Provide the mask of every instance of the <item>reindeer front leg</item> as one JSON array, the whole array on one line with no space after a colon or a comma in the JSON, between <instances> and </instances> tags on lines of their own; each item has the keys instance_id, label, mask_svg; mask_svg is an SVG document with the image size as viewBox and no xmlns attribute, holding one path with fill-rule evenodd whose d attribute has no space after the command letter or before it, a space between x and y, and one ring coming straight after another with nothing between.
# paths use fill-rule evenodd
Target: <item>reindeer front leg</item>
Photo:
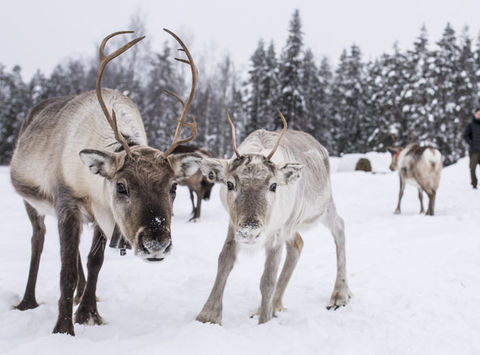
<instances>
[{"instance_id":1,"label":"reindeer front leg","mask_svg":"<svg viewBox=\"0 0 480 355\"><path fill-rule=\"evenodd\" d=\"M400 205L401 207L401 199L402 199L405 187L405 182L400 175L400 186L399 197L397 207L394 212L394 214L400 214L401 212Z\"/></svg>"},{"instance_id":2,"label":"reindeer front leg","mask_svg":"<svg viewBox=\"0 0 480 355\"><path fill-rule=\"evenodd\" d=\"M336 212L335 207L332 202L330 206L327 210L326 220L324 221L325 225L329 228L334 238L336 248L337 268L337 274L334 289L327 307L328 310L332 309L335 310L342 306L346 306L352 296L348 286L346 274L346 265L345 242L344 224L343 220Z\"/></svg>"},{"instance_id":3,"label":"reindeer front leg","mask_svg":"<svg viewBox=\"0 0 480 355\"><path fill-rule=\"evenodd\" d=\"M230 224L228 231L227 238L218 259L218 266L216 279L212 290L202 310L197 317L196 320L205 323L215 323L221 325L222 319L223 299L223 295L227 280L230 273L233 268L236 259L237 249L236 243L234 237L233 227Z\"/></svg>"},{"instance_id":4,"label":"reindeer front leg","mask_svg":"<svg viewBox=\"0 0 480 355\"><path fill-rule=\"evenodd\" d=\"M283 268L276 285L275 293L273 299L273 315L275 316L277 312L280 312L284 310L282 299L283 299L283 295L290 279L296 266L303 248L303 240L300 234L296 231L294 238L286 243L287 254Z\"/></svg>"},{"instance_id":5,"label":"reindeer front leg","mask_svg":"<svg viewBox=\"0 0 480 355\"><path fill-rule=\"evenodd\" d=\"M278 271L282 253L281 245L277 245L273 247L268 247L266 251L266 259L264 272L261 279L260 287L262 298L259 315L259 324L265 323L272 319L273 315L273 296L275 289Z\"/></svg>"},{"instance_id":6,"label":"reindeer front leg","mask_svg":"<svg viewBox=\"0 0 480 355\"><path fill-rule=\"evenodd\" d=\"M62 333L74 335L74 329L72 320L74 293L77 283L78 274L77 273L77 267L79 248L79 240L82 227L80 211L77 206L77 201L66 191L64 190L59 193L55 207L58 220L58 227L60 239L61 255L61 264L60 283L61 295L58 303L59 309L59 315L53 333Z\"/></svg>"},{"instance_id":7,"label":"reindeer front leg","mask_svg":"<svg viewBox=\"0 0 480 355\"><path fill-rule=\"evenodd\" d=\"M99 272L103 264L106 240L99 226L95 226L93 241L88 257L88 261L87 265L88 271L88 277L85 291L80 304L75 314L75 322L81 324L94 324L99 325L103 324L103 320L98 311L97 306L96 289Z\"/></svg>"}]
</instances>

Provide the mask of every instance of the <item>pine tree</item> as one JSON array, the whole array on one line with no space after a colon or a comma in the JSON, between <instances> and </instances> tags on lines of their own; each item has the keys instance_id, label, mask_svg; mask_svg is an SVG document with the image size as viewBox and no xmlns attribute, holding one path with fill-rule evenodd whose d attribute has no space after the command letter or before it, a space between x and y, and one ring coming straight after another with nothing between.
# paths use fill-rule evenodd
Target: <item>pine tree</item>
<instances>
[{"instance_id":1,"label":"pine tree","mask_svg":"<svg viewBox=\"0 0 480 355\"><path fill-rule=\"evenodd\" d=\"M365 92L364 64L361 59L361 53L358 46L353 45L348 53L344 50L340 58L340 62L336 71L332 91L332 108L331 113L333 121L333 133L335 144L333 148L335 154L353 152L361 152L366 150L368 135L363 126L367 118L364 116L366 103Z\"/></svg>"},{"instance_id":2,"label":"pine tree","mask_svg":"<svg viewBox=\"0 0 480 355\"><path fill-rule=\"evenodd\" d=\"M262 100L261 105L264 107L259 111L263 113L263 123L262 128L269 130L274 130L278 125L278 117L277 110L279 107L279 65L277 59L273 41L271 41L267 50L265 58L265 63L264 75L261 84L261 96Z\"/></svg>"},{"instance_id":3,"label":"pine tree","mask_svg":"<svg viewBox=\"0 0 480 355\"><path fill-rule=\"evenodd\" d=\"M303 34L301 28L301 23L299 11L298 9L294 11L289 27L289 34L286 45L282 53L280 67L280 106L283 114L289 123L289 127L293 129L300 129L306 113L304 96L302 90L302 71L303 49ZM281 128L281 122L279 120L276 127Z\"/></svg>"},{"instance_id":4,"label":"pine tree","mask_svg":"<svg viewBox=\"0 0 480 355\"><path fill-rule=\"evenodd\" d=\"M257 129L263 128L264 110L264 105L263 96L264 92L263 87L266 76L265 70L266 68L266 54L264 46L265 46L264 41L261 39L258 43L257 47L250 60L251 62L251 68L249 71L249 78L248 82L249 86L249 95L247 104L248 106L248 121L246 127L246 133L248 134Z\"/></svg>"},{"instance_id":5,"label":"pine tree","mask_svg":"<svg viewBox=\"0 0 480 355\"><path fill-rule=\"evenodd\" d=\"M313 124L314 128L313 136L318 140L326 147L329 152L332 152L334 144L333 143L333 137L331 133L333 122L330 116L331 108L331 89L333 77L331 66L327 58L323 57L321 61L317 76L318 78L318 85L316 91L316 99L317 103L315 117Z\"/></svg>"},{"instance_id":6,"label":"pine tree","mask_svg":"<svg viewBox=\"0 0 480 355\"><path fill-rule=\"evenodd\" d=\"M316 123L319 119L319 108L320 104L319 97L321 94L320 90L321 90L320 80L318 74L318 69L315 63L314 55L309 48L305 53L302 68L302 90L305 102L305 113L300 124L300 129L308 133L313 134L315 133Z\"/></svg>"},{"instance_id":7,"label":"pine tree","mask_svg":"<svg viewBox=\"0 0 480 355\"><path fill-rule=\"evenodd\" d=\"M456 39L455 32L451 26L447 24L442 37L437 43L438 48L434 54L435 59L434 66L434 78L436 97L434 100L434 111L435 121L431 129L434 136L432 140L425 143L434 143L441 151L445 159L444 161L446 165L450 164L455 161L460 157L459 147L463 130L460 120L459 114L460 108L456 101L457 95L455 86L457 66L460 54Z\"/></svg>"},{"instance_id":8,"label":"pine tree","mask_svg":"<svg viewBox=\"0 0 480 355\"><path fill-rule=\"evenodd\" d=\"M4 68L0 65L0 165L8 164L12 156L19 130L25 116L32 105L30 92L27 86L23 81L21 74L21 67L15 66L11 73L5 72Z\"/></svg>"}]
</instances>

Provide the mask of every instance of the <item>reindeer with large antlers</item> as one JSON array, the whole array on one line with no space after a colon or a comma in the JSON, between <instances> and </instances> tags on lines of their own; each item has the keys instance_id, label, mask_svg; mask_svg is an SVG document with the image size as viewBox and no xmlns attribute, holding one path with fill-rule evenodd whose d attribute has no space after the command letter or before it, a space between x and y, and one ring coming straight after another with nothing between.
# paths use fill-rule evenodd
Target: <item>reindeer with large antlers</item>
<instances>
[{"instance_id":1,"label":"reindeer with large antlers","mask_svg":"<svg viewBox=\"0 0 480 355\"><path fill-rule=\"evenodd\" d=\"M103 261L105 237L110 238L114 230L124 236L132 246L136 255L147 261L156 262L163 260L169 253L172 247L170 225L177 178L184 178L197 172L201 158L194 154L170 155L179 144L191 141L197 134L196 122L186 123L186 116L195 91L197 79L197 69L187 48L179 38L169 30L165 30L177 40L189 60L175 58L190 65L192 74L192 87L186 103L177 95L172 93L184 106L171 146L164 152L148 146L141 116L136 106L129 98L114 90L101 88L101 78L107 64L144 38L140 36L106 57L103 49L110 38L130 31L113 33L105 38L100 47L100 61L96 84L96 90L75 96L53 98L40 103L31 110L22 126L11 164L11 180L16 190L23 198L33 229L31 262L28 282L24 297L18 308L24 310L38 306L35 297L35 286L45 233L44 216L48 213L57 217L61 251L61 261L59 313L54 333L66 333L74 335L72 316L73 308L73 295L77 282L78 245L83 223L90 222L94 224L94 239L88 258L88 276L86 288L75 316L76 322L102 324L102 319L98 313L95 296L97 279ZM182 126L191 128L192 136L180 140Z\"/></svg>"},{"instance_id":2,"label":"reindeer with large antlers","mask_svg":"<svg viewBox=\"0 0 480 355\"><path fill-rule=\"evenodd\" d=\"M300 232L321 222L332 232L335 241L337 257L337 275L333 293L327 308L334 309L346 305L351 296L347 283L344 228L343 220L337 213L331 191L328 154L325 148L309 134L300 131L288 130L286 121L279 111L285 128L280 132L270 132L263 130L258 130L250 134L237 149L235 141L235 128L227 112L227 118L232 128L232 135L235 157L229 160L206 158L202 163L202 171L205 175L212 174L218 182L224 183L221 193L222 201L230 216L227 237L218 260L218 270L214 285L206 303L196 319L202 322L208 322L221 324L223 295L228 276L234 265L240 248L264 247L266 251L266 263L260 285L261 295L261 304L259 310L259 323L266 323L278 312L284 310L282 301L283 295L303 248L303 242ZM277 275L284 244L287 251L285 263L277 280Z\"/></svg>"}]
</instances>

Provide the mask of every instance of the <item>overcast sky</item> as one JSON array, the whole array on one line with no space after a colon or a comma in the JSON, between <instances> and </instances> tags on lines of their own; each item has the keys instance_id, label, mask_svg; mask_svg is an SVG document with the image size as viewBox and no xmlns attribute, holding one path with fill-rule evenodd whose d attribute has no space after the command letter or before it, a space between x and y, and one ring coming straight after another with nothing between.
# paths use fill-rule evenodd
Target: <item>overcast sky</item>
<instances>
[{"instance_id":1,"label":"overcast sky","mask_svg":"<svg viewBox=\"0 0 480 355\"><path fill-rule=\"evenodd\" d=\"M402 48L408 48L419 33L421 25L426 24L431 42L438 40L447 22L451 23L459 35L465 25L470 26L470 33L476 40L480 30L480 0L404 0L400 1L376 0L297 0L283 1L239 0L233 1L221 0L176 0L170 1L128 0L84 0L80 1L54 0L14 0L2 2L0 13L0 63L10 68L15 64L21 65L25 78L29 78L37 68L48 74L56 64L66 57L91 56L98 42L108 33L126 28L132 14L141 11L145 16L148 36L154 49L159 48L168 35L162 31L162 26L187 35L192 54L209 52L212 56L230 53L239 69L246 68L260 36L267 41L274 39L278 51L284 45L290 18L295 7L300 10L306 44L313 49L316 56L327 55L335 64L342 50L354 43L359 45L366 59L390 50L396 40Z\"/></svg>"}]
</instances>

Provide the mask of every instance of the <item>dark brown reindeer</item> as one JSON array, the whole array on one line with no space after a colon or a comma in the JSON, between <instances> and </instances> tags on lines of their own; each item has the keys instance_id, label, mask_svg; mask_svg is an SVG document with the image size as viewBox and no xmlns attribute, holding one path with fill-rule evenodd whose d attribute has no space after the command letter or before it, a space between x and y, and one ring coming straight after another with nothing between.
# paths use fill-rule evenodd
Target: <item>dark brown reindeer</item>
<instances>
[{"instance_id":1,"label":"dark brown reindeer","mask_svg":"<svg viewBox=\"0 0 480 355\"><path fill-rule=\"evenodd\" d=\"M189 65L192 73L192 87L186 103L178 95L168 92L182 103L183 109L171 146L164 152L148 146L141 116L136 106L129 98L114 90L101 88L101 78L107 64L145 37L139 37L106 57L103 49L110 38L131 31L114 33L104 38L99 51L100 60L95 91L73 96L53 98L40 103L31 110L21 129L11 164L11 180L16 190L23 198L33 229L31 263L26 291L20 309L36 308L35 288L37 274L45 233L44 216L48 213L57 217L61 251L60 295L58 319L53 332L74 335L73 318L73 294L78 281L77 273L79 260L78 246L83 223L92 222L95 227L93 242L88 258L88 276L86 288L75 316L76 322L102 324L102 319L98 313L95 294L98 274L103 262L105 237L110 238L118 225L117 233L121 233L132 246L136 255L147 261L156 262L163 260L169 253L172 247L171 232L170 228L173 202L176 189L175 179L189 177L198 170L201 157L195 154L171 154L177 146L193 140L197 133L196 122L186 123L186 116L194 95L197 79L197 69L187 48L175 34L164 29L177 40L188 59L175 58ZM179 138L183 126L191 129L193 135L184 139Z\"/></svg>"},{"instance_id":2,"label":"dark brown reindeer","mask_svg":"<svg viewBox=\"0 0 480 355\"><path fill-rule=\"evenodd\" d=\"M429 203L426 215L434 215L434 209L437 189L439 185L442 168L442 157L440 152L435 148L428 146L420 146L417 144L410 144L404 148L400 147L389 147L388 150L392 155L392 159L390 167L392 171L398 171L400 182L400 187L398 203L394 213L401 214L401 203L406 183L417 187L420 204L420 213L424 213L423 198L423 191L425 191L429 198Z\"/></svg>"},{"instance_id":3,"label":"dark brown reindeer","mask_svg":"<svg viewBox=\"0 0 480 355\"><path fill-rule=\"evenodd\" d=\"M188 187L190 193L190 197L192 205L192 216L189 220L195 222L200 218L202 200L208 201L210 199L211 191L214 185L214 182L212 174L210 177L203 175L200 169L193 175L177 181L179 185L186 186ZM192 145L179 145L173 152L173 154L195 153L205 158L210 158L213 156L206 149L197 147ZM197 203L195 204L194 193L197 198Z\"/></svg>"}]
</instances>

